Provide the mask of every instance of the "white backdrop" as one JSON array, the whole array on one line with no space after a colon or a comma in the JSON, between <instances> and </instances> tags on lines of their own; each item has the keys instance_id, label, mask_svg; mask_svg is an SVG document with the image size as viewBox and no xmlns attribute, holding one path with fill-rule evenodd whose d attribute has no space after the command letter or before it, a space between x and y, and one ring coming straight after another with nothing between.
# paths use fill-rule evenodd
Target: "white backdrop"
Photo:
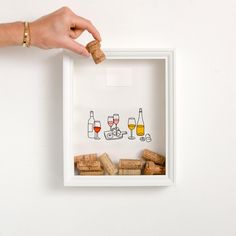
<instances>
[{"instance_id":1,"label":"white backdrop","mask_svg":"<svg viewBox=\"0 0 236 236\"><path fill-rule=\"evenodd\" d=\"M236 38L236 0L217 1L209 0L149 0L89 1L83 0L55 1L25 1L8 0L0 2L0 21L31 20L67 4L79 14L92 20L100 30L103 38L103 46L107 48L132 47L176 48L176 99L177 155L177 186L165 188L63 188L62 157L62 82L61 59L58 50L42 51L38 49L8 48L0 49L0 198L0 236L83 235L115 236L142 235L156 236L189 235L193 236L204 235L235 235L236 199L236 159L235 137L236 129L236 74L235 70Z\"/></svg>"}]
</instances>

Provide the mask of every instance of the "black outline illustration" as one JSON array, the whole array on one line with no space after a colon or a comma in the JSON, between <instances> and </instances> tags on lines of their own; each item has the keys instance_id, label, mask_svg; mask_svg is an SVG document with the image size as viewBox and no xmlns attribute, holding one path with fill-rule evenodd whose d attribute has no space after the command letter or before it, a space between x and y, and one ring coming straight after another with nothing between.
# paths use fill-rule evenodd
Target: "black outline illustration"
<instances>
[{"instance_id":1,"label":"black outline illustration","mask_svg":"<svg viewBox=\"0 0 236 236\"><path fill-rule=\"evenodd\" d=\"M99 140L101 139L98 135L98 134L100 131L97 133L95 132L94 127L95 122L100 122L100 126L101 125L101 121L100 120L96 120L94 116L94 113L94 111L90 111L90 117L88 121L87 124L87 137L91 139ZM91 118L92 117L93 117L94 120L94 121L92 125L93 132L93 136L89 137L91 136L89 136L91 132L89 129L89 126L92 124L89 122ZM91 112L93 115L93 116L92 116L91 116Z\"/></svg>"},{"instance_id":2,"label":"black outline illustration","mask_svg":"<svg viewBox=\"0 0 236 236\"><path fill-rule=\"evenodd\" d=\"M133 133L135 133L133 131L135 130L137 123L136 124L136 119L133 117L129 117L128 119L128 129L129 129L131 134L129 134L131 135L127 137L129 138L127 139L132 140L136 139L136 138ZM130 125L134 125L134 128L132 129L129 128L129 126L132 126ZM130 119L131 120L135 121L132 123L130 123Z\"/></svg>"},{"instance_id":3,"label":"black outline illustration","mask_svg":"<svg viewBox=\"0 0 236 236\"><path fill-rule=\"evenodd\" d=\"M136 135L140 137L145 135L145 125L143 117L143 112L142 108L139 108L139 114L138 119L136 125ZM139 122L140 123L144 123L140 125L143 126L143 131L144 131L143 135L138 134L138 126L140 126Z\"/></svg>"},{"instance_id":4,"label":"black outline illustration","mask_svg":"<svg viewBox=\"0 0 236 236\"><path fill-rule=\"evenodd\" d=\"M104 131L104 136L106 140L113 140L122 139L125 134L127 134L127 131L121 131L117 125L118 125L119 121L120 121L120 117L119 114L115 113L117 114L113 114L113 125L108 127L110 127L110 130L108 131ZM114 117L117 117L118 121L118 122L114 122ZM108 116L107 121L109 117L110 117L112 116ZM115 125L115 126L113 129L112 126L113 126Z\"/></svg>"},{"instance_id":5,"label":"black outline illustration","mask_svg":"<svg viewBox=\"0 0 236 236\"><path fill-rule=\"evenodd\" d=\"M90 115L89 119L87 123L87 137L91 139L94 139L95 134L94 127L94 123L95 120L94 115L94 111L90 111L89 113ZM90 124L90 120L93 116L93 122L91 123ZM92 131L90 131L90 125L92 125ZM92 134L90 137L91 132Z\"/></svg>"},{"instance_id":6,"label":"black outline illustration","mask_svg":"<svg viewBox=\"0 0 236 236\"><path fill-rule=\"evenodd\" d=\"M139 113L137 122L135 117L129 117L127 122L128 128L131 134L128 138L130 140L135 140L137 136L141 138L138 139L142 142L148 142L148 143L152 141L152 137L151 137L150 133L145 133L146 128L143 117L143 109L139 107ZM112 140L116 140L121 139L129 132L125 131L121 131L118 126L118 124L120 121L120 116L117 112L111 116L109 115L107 118L107 123L109 127L109 130L103 132L105 139L109 141ZM95 121L99 121L101 126L101 121L94 118L94 111L90 111L90 117L87 124L87 134L88 138L92 139L99 140L102 138L98 136L99 131L97 134L94 129L94 125ZM144 134L142 135L138 135L137 132L138 125L140 122L144 127ZM93 125L93 137L89 136L91 131L89 131L89 128L91 124L89 122L92 116L94 120ZM130 120L133 119L135 124L134 123L135 126L133 130L129 129L129 120ZM108 124L110 123L112 118L113 118L113 120L112 124ZM117 119L116 123L113 121ZM135 133L134 129L135 130L137 131Z\"/></svg>"},{"instance_id":7,"label":"black outline illustration","mask_svg":"<svg viewBox=\"0 0 236 236\"><path fill-rule=\"evenodd\" d=\"M99 140L102 138L99 137L99 133L101 129L101 121L97 120L95 120L94 123L94 131L95 133L94 138L95 140ZM100 129L99 132L96 132L95 129L96 128L95 123L99 123L100 124L100 128L99 126Z\"/></svg>"}]
</instances>

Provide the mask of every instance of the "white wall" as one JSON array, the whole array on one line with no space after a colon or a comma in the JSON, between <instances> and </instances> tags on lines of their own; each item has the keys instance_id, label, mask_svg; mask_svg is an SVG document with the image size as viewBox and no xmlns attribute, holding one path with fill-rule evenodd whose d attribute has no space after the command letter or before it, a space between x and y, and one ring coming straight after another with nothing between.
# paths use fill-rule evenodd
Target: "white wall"
<instances>
[{"instance_id":1,"label":"white wall","mask_svg":"<svg viewBox=\"0 0 236 236\"><path fill-rule=\"evenodd\" d=\"M235 219L236 215L236 171L235 127L236 113L236 74L235 70L236 40L236 0L217 1L209 0L157 0L77 1L73 0L67 1L32 1L0 0L0 21L30 20L47 13L63 5L69 5L76 13L91 19L101 31L104 47L137 47L176 48L176 90L177 158L177 183L176 187L160 188L63 188L62 163L62 82L61 59L58 50L42 51L38 49L8 48L0 49L0 206L0 236L83 235L115 236L128 235L170 236L175 235L215 235L236 235Z\"/></svg>"}]
</instances>

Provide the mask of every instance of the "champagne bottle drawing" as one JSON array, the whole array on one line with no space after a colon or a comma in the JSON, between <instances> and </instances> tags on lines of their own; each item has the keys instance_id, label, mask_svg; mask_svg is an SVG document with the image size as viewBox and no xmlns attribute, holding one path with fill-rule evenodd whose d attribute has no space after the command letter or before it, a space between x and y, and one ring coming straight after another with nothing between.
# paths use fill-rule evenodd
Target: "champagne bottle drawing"
<instances>
[{"instance_id":1,"label":"champagne bottle drawing","mask_svg":"<svg viewBox=\"0 0 236 236\"><path fill-rule=\"evenodd\" d=\"M88 130L87 134L88 132L88 138L94 138L95 131L94 130L94 123L95 121L94 116L94 112L92 111L90 111L90 117L88 121L88 125L87 132Z\"/></svg>"},{"instance_id":2,"label":"champagne bottle drawing","mask_svg":"<svg viewBox=\"0 0 236 236\"><path fill-rule=\"evenodd\" d=\"M139 110L139 114L136 128L136 132L137 136L143 136L145 133L145 126L143 118L143 112L141 107Z\"/></svg>"}]
</instances>

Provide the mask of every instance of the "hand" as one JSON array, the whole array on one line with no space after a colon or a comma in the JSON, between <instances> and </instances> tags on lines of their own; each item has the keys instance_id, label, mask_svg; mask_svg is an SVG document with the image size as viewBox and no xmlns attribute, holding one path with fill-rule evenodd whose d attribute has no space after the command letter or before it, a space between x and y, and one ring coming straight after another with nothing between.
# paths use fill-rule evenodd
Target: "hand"
<instances>
[{"instance_id":1,"label":"hand","mask_svg":"<svg viewBox=\"0 0 236 236\"><path fill-rule=\"evenodd\" d=\"M86 29L96 40L101 41L101 38L99 33L95 27L90 21L75 14L67 7L63 7L58 10L48 15L42 17L35 21L30 23L31 39L31 45L44 49L57 48L61 48L68 49L76 53L80 54L84 56L89 56L89 54L85 47L74 40L80 36Z\"/></svg>"}]
</instances>

